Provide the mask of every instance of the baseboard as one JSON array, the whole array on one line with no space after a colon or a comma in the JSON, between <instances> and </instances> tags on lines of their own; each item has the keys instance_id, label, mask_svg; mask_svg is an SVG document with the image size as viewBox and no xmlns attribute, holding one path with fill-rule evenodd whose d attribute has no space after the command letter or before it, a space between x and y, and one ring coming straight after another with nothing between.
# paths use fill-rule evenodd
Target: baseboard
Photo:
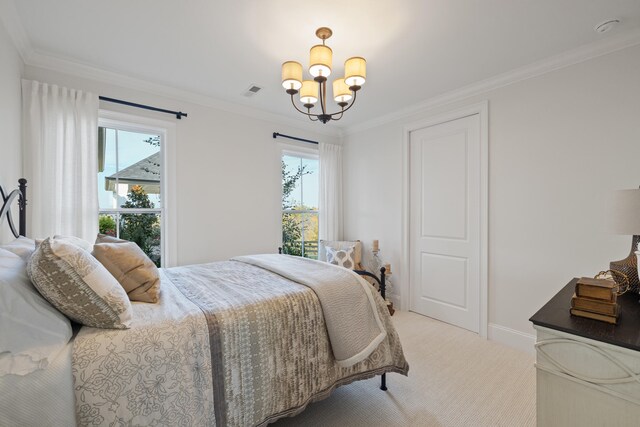
<instances>
[{"instance_id":1,"label":"baseboard","mask_svg":"<svg viewBox=\"0 0 640 427\"><path fill-rule=\"evenodd\" d=\"M498 342L527 353L533 356L535 355L535 346L536 338L534 335L521 332L510 328L495 324L489 322L488 329L488 339L494 341Z\"/></svg>"}]
</instances>

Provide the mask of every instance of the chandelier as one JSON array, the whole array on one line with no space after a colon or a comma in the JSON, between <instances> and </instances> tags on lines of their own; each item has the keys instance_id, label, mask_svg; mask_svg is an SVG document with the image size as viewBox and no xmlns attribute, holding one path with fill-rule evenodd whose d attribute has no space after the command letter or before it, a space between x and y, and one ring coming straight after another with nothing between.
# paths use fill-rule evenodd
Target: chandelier
<instances>
[{"instance_id":1,"label":"chandelier","mask_svg":"<svg viewBox=\"0 0 640 427\"><path fill-rule=\"evenodd\" d=\"M332 30L326 27L322 27L316 30L316 36L322 40L322 44L315 45L310 50L310 59L309 72L314 80L303 80L303 72L302 65L295 61L287 61L282 64L282 84L286 91L291 97L292 104L299 112L308 116L310 120L326 123L332 120L340 120L344 112L348 110L354 105L357 92L366 81L366 60L361 57L351 57L345 61L345 77L335 79L332 84L334 100L341 109L334 113L327 113L327 79L330 75L332 70L332 49L324 43L332 34ZM294 96L300 92L299 98L305 110L300 109L294 100ZM319 100L321 113L315 114L310 111Z\"/></svg>"}]
</instances>

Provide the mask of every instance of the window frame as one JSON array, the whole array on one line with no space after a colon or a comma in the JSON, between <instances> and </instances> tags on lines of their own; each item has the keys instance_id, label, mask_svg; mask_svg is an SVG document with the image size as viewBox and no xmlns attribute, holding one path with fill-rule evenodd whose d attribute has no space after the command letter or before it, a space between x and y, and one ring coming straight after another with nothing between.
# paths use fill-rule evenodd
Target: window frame
<instances>
[{"instance_id":1,"label":"window frame","mask_svg":"<svg viewBox=\"0 0 640 427\"><path fill-rule=\"evenodd\" d=\"M305 147L292 146L288 144L281 144L279 161L282 162L284 156L291 156L311 160L318 160L318 174L319 172L319 164L320 160L319 155L319 150ZM280 176L280 246L283 247L284 243L282 239L282 216L287 213L292 214L303 214L307 213L316 214L319 222L320 214L319 205L317 210L308 210L282 209L282 200L283 196L282 189L282 176ZM304 233L302 233L302 255L304 258ZM302 189L302 198L304 198L304 192Z\"/></svg>"},{"instance_id":2,"label":"window frame","mask_svg":"<svg viewBox=\"0 0 640 427\"><path fill-rule=\"evenodd\" d=\"M160 208L117 208L99 209L99 214L132 213L160 214L161 239L160 246L162 267L167 267L175 265L176 254L175 241L175 226L170 227L169 219L175 217L175 205L172 200L173 195L171 190L175 187L173 180L175 167L175 156L173 139L175 134L175 125L172 123L140 116L99 109L98 127L102 127L124 131L160 135L160 157L161 161L160 174L160 198L162 203Z\"/></svg>"}]
</instances>

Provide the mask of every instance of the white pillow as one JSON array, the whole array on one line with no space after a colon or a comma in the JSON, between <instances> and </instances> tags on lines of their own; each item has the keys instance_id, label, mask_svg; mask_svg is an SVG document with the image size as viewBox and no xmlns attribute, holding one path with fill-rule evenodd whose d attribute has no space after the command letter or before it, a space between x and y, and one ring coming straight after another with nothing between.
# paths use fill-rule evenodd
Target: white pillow
<instances>
[{"instance_id":1,"label":"white pillow","mask_svg":"<svg viewBox=\"0 0 640 427\"><path fill-rule=\"evenodd\" d=\"M337 250L329 246L325 246L327 262L331 264L338 265L345 268L353 270L355 267L355 249L353 246L345 249Z\"/></svg>"},{"instance_id":2,"label":"white pillow","mask_svg":"<svg viewBox=\"0 0 640 427\"><path fill-rule=\"evenodd\" d=\"M35 250L35 240L27 238L23 236L19 236L19 237L10 243L0 246L1 249L5 249L21 257L25 262L28 260Z\"/></svg>"},{"instance_id":3,"label":"white pillow","mask_svg":"<svg viewBox=\"0 0 640 427\"><path fill-rule=\"evenodd\" d=\"M0 376L10 374L25 375L39 369L44 369L64 348L72 336L72 328L68 319L41 296L31 283L26 274L26 263L20 256L0 248Z\"/></svg>"}]
</instances>

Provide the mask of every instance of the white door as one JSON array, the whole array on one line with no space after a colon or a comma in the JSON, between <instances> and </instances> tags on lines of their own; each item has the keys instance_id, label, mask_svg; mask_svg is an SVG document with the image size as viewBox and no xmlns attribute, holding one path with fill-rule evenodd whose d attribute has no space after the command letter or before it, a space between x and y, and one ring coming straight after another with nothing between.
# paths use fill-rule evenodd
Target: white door
<instances>
[{"instance_id":1,"label":"white door","mask_svg":"<svg viewBox=\"0 0 640 427\"><path fill-rule=\"evenodd\" d=\"M413 311L478 333L480 325L480 228L481 151L480 122L479 113L425 128L410 133L410 305Z\"/></svg>"}]
</instances>

